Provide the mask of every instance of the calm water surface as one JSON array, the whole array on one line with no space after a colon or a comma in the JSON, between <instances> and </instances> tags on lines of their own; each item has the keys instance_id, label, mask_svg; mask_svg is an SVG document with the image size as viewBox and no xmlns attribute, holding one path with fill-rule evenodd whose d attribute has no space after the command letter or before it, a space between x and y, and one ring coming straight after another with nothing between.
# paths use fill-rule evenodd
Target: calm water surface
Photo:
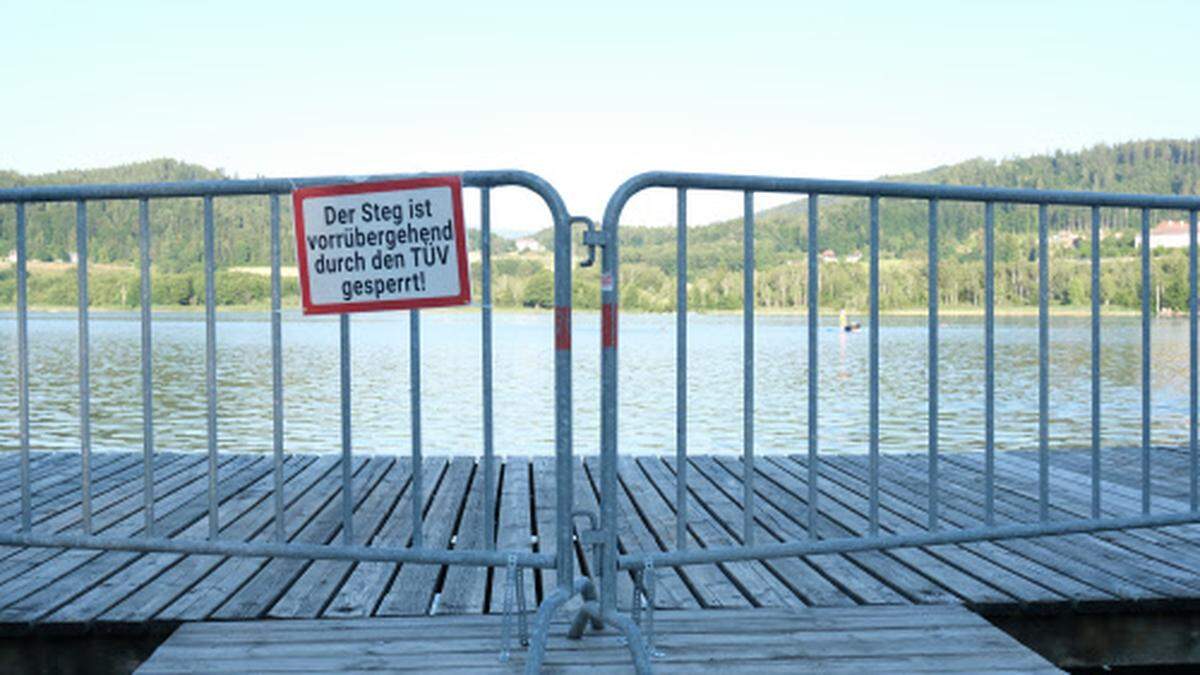
<instances>
[{"instance_id":1,"label":"calm water surface","mask_svg":"<svg viewBox=\"0 0 1200 675\"><path fill-rule=\"evenodd\" d=\"M423 435L426 453L481 454L480 319L476 311L427 312L422 316ZM495 318L495 440L498 454L550 454L553 450L552 316L548 313L496 313ZM354 446L357 453L408 453L410 446L407 313L354 316L352 334ZM625 314L621 326L620 448L627 453L673 453L675 441L674 316ZM742 326L740 316L695 316L689 320L689 446L692 453L740 453L742 429ZM338 328L336 319L289 316L284 320L285 443L288 451L331 452L339 449ZM270 451L272 430L270 329L266 314L223 314L218 324L219 446L229 450ZM204 327L202 315L155 314L153 347L156 445L162 450L205 450ZM759 454L806 451L806 319L771 316L757 321L755 441ZM95 314L91 326L93 448L141 449L140 332L137 315ZM30 317L32 437L36 449L74 449L79 445L77 331L74 314L38 314ZM885 317L881 326L881 438L885 451L922 451L927 431L927 345L924 318ZM847 335L830 323L819 331L821 452L865 452L867 444L868 348L866 332ZM940 437L943 450L978 450L983 446L983 334L980 318L947 319L940 329L941 379ZM1037 446L1037 319L1009 318L997 321L996 440L1002 450ZM1051 325L1050 438L1053 447L1078 447L1090 444L1090 326L1087 318L1054 318ZM1106 446L1140 444L1140 325L1137 318L1105 318L1103 340L1103 439ZM1188 328L1185 320L1160 319L1153 322L1152 373L1153 443L1185 445L1188 420ZM574 418L577 453L594 453L598 445L598 315L578 312L574 332ZM0 314L0 449L17 448L16 341L13 314Z\"/></svg>"}]
</instances>

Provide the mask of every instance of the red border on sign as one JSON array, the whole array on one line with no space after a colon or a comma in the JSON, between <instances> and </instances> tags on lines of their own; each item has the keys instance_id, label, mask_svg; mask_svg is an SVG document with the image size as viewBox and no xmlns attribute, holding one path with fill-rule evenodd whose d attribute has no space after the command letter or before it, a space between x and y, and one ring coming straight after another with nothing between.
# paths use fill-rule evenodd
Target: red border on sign
<instances>
[{"instance_id":1,"label":"red border on sign","mask_svg":"<svg viewBox=\"0 0 1200 675\"><path fill-rule=\"evenodd\" d=\"M437 176L401 180L308 187L295 190L292 194L297 252L297 258L303 309L303 314L330 314L441 307L469 304L470 300L469 263L467 256L461 180L459 176ZM423 188L448 186L451 190L460 288L459 295L417 299L346 302L331 304L313 304L311 300L308 275L303 201L308 198Z\"/></svg>"}]
</instances>

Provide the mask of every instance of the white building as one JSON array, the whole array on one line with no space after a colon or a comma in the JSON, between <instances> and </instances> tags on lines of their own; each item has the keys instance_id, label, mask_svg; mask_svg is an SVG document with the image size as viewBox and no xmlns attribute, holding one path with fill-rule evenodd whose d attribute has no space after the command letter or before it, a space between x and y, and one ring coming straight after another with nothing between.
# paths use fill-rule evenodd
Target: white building
<instances>
[{"instance_id":1,"label":"white building","mask_svg":"<svg viewBox=\"0 0 1200 675\"><path fill-rule=\"evenodd\" d=\"M1182 220L1166 220L1160 222L1151 230L1149 238L1151 248L1187 248L1189 244L1189 226L1187 222ZM1142 243L1140 233L1135 238L1135 246L1140 248Z\"/></svg>"},{"instance_id":2,"label":"white building","mask_svg":"<svg viewBox=\"0 0 1200 675\"><path fill-rule=\"evenodd\" d=\"M546 250L544 246L535 239L531 238L517 239L515 243L518 253L531 252L543 252Z\"/></svg>"}]
</instances>

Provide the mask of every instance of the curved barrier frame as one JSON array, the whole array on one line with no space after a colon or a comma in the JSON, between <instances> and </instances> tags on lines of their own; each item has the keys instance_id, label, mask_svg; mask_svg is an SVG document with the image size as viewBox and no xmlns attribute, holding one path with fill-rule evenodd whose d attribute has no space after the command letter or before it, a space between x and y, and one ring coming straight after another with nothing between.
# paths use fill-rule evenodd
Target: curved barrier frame
<instances>
[{"instance_id":1,"label":"curved barrier frame","mask_svg":"<svg viewBox=\"0 0 1200 675\"><path fill-rule=\"evenodd\" d=\"M573 479L571 344L571 218L557 190L538 175L516 170L429 173L149 183L42 186L0 189L0 204L13 204L16 210L18 385L20 476L20 524L14 531L0 531L0 545L84 548L88 549L395 562L448 565L518 567L513 582L519 584L520 568L556 569L559 594L573 592L574 550L572 531ZM341 315L342 539L326 544L288 542L284 529L283 432L280 285L280 197L300 187L407 179L446 174L460 175L463 186L481 191L482 310L483 473L485 550L426 548L421 536L423 489L421 484L419 310L409 310L413 443L412 545L408 547L356 545L353 539L353 494L350 471L352 456L349 393L349 316ZM492 345L490 269L490 190L501 187L520 187L538 196L549 210L555 229L554 278L555 461L556 493L555 554L495 549L495 469L492 435ZM270 199L271 256L271 317L273 376L274 541L252 542L222 539L218 512L216 322L213 201L231 196L264 196ZM173 198L201 198L203 203L206 294L206 372L208 464L208 539L183 538L155 533L151 359L150 202ZM91 520L91 458L87 264L88 202L99 200L136 200L139 204L141 285L144 523L139 534L119 537L93 531ZM32 518L29 458L30 448L29 347L26 254L27 203L75 202L79 290L79 324L82 533L39 532Z\"/></svg>"},{"instance_id":2,"label":"curved barrier frame","mask_svg":"<svg viewBox=\"0 0 1200 675\"><path fill-rule=\"evenodd\" d=\"M621 569L637 572L643 597L653 598L653 568L730 561L1050 535L1200 522L1200 445L1198 439L1197 213L1200 209L1200 197L1022 189L679 172L648 172L630 178L612 194L603 217L602 295L601 496L601 615L616 611L616 577ZM1189 425L1190 509L1156 514L1151 510L1150 469L1150 246L1142 245L1142 514L1128 517L1102 517L1100 507L1100 259L1099 255L1100 215L1103 208L1129 208L1141 211L1142 242L1149 242L1151 208L1187 212L1189 221L1190 421ZM652 188L675 189L677 196L677 348L676 541L673 550L617 552L618 379L619 225L623 209L633 196ZM686 543L687 484L686 405L686 262L687 194L689 190L740 192L744 197L744 307L743 506L745 517L740 545L688 550ZM753 356L754 328L754 193L789 193L808 198L808 325L808 541L754 542ZM819 197L823 195L862 197L870 202L870 369L869 530L866 536L820 539L815 526L819 515L817 371ZM879 202L886 198L921 200L929 205L929 261L929 494L927 531L909 534L881 534L879 528ZM938 228L938 205L941 200L984 204L986 415L984 527L943 530L938 513ZM1000 203L1037 206L1039 227L1039 523L997 525L994 518L994 205ZM1048 206L1092 207L1092 506L1090 519L1056 520L1049 519L1048 443Z\"/></svg>"}]
</instances>

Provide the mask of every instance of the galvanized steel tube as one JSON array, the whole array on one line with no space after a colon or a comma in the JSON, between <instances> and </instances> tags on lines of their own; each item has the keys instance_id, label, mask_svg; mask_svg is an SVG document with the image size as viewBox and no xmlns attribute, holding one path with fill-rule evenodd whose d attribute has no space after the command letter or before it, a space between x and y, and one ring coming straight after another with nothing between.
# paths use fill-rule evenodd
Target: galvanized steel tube
<instances>
[{"instance_id":1,"label":"galvanized steel tube","mask_svg":"<svg viewBox=\"0 0 1200 675\"><path fill-rule=\"evenodd\" d=\"M565 212L552 209L554 217L555 236L554 263L554 292L555 310L554 331L555 403L556 511L556 577L560 588L569 588L575 577L572 515L574 508L573 411L572 368L572 275L573 269L571 228L572 222Z\"/></svg>"},{"instance_id":2,"label":"galvanized steel tube","mask_svg":"<svg viewBox=\"0 0 1200 675\"><path fill-rule=\"evenodd\" d=\"M83 534L92 534L91 473L90 382L89 330L88 309L89 302L88 283L88 235L86 202L80 199L76 204L77 281L78 287L78 343L79 365L81 473L81 517Z\"/></svg>"},{"instance_id":3,"label":"galvanized steel tube","mask_svg":"<svg viewBox=\"0 0 1200 675\"><path fill-rule=\"evenodd\" d=\"M205 359L206 369L208 485L208 511L209 539L216 540L219 534L218 495L217 399L215 261L215 241L213 217L213 196L207 195L203 197L204 227L205 317L206 341Z\"/></svg>"},{"instance_id":4,"label":"galvanized steel tube","mask_svg":"<svg viewBox=\"0 0 1200 675\"><path fill-rule=\"evenodd\" d=\"M280 202L279 195L273 193L270 198L271 318L272 386L272 434L274 535L276 542L286 541L284 522L285 505L283 470L283 381L281 303L281 283Z\"/></svg>"},{"instance_id":5,"label":"galvanized steel tube","mask_svg":"<svg viewBox=\"0 0 1200 675\"><path fill-rule=\"evenodd\" d=\"M818 352L819 326L819 291L820 285L818 251L818 236L819 212L818 193L808 193L808 309L808 327L807 356L808 361L807 422L807 476L808 496L807 528L809 539L818 538L819 495L818 484L818 394L819 372Z\"/></svg>"},{"instance_id":6,"label":"galvanized steel tube","mask_svg":"<svg viewBox=\"0 0 1200 675\"><path fill-rule=\"evenodd\" d=\"M1200 360L1200 326L1198 322L1198 279L1197 240L1198 215L1196 209L1189 212L1189 381L1190 403L1189 428L1189 451L1190 507L1193 512L1200 510L1200 438L1198 438L1198 427L1200 423L1200 383L1198 373L1198 360Z\"/></svg>"},{"instance_id":7,"label":"galvanized steel tube","mask_svg":"<svg viewBox=\"0 0 1200 675\"><path fill-rule=\"evenodd\" d=\"M995 491L995 363L994 339L995 327L994 307L995 303L994 238L994 202L986 202L984 223L985 245L985 340L985 509L984 520L987 525L993 525L995 521L994 497Z\"/></svg>"},{"instance_id":8,"label":"galvanized steel tube","mask_svg":"<svg viewBox=\"0 0 1200 675\"><path fill-rule=\"evenodd\" d=\"M1101 213L1099 207L1093 207L1091 211L1091 339L1091 514L1093 518L1099 518L1101 514L1101 270Z\"/></svg>"},{"instance_id":9,"label":"galvanized steel tube","mask_svg":"<svg viewBox=\"0 0 1200 675\"><path fill-rule=\"evenodd\" d=\"M616 609L617 541L617 459L618 391L617 386L618 366L619 238L619 208L614 210L614 202L610 200L603 222L604 244L601 261L602 336L601 355L601 476L600 515L604 541L604 552L601 564L601 611L607 615Z\"/></svg>"},{"instance_id":10,"label":"galvanized steel tube","mask_svg":"<svg viewBox=\"0 0 1200 675\"><path fill-rule=\"evenodd\" d=\"M1039 319L1038 323L1039 347L1038 352L1039 364L1038 399L1039 404L1038 427L1039 471L1039 518L1045 522L1049 517L1049 469L1048 424L1049 389L1048 379L1049 363L1049 323L1048 310L1049 290L1048 229L1047 206L1041 203L1038 208L1038 233Z\"/></svg>"},{"instance_id":11,"label":"galvanized steel tube","mask_svg":"<svg viewBox=\"0 0 1200 675\"><path fill-rule=\"evenodd\" d=\"M1151 506L1151 482L1150 478L1151 462L1150 454L1151 444L1151 310L1151 268L1150 209L1144 208L1141 213L1142 217L1142 249L1141 254L1142 316L1141 326L1142 330L1141 397L1141 474L1142 512L1148 514Z\"/></svg>"},{"instance_id":12,"label":"galvanized steel tube","mask_svg":"<svg viewBox=\"0 0 1200 675\"><path fill-rule=\"evenodd\" d=\"M687 422L687 347L688 343L687 330L688 283L687 260L687 190L681 187L677 192L677 214L676 343L676 536L675 547L680 550L687 548L688 497Z\"/></svg>"},{"instance_id":13,"label":"galvanized steel tube","mask_svg":"<svg viewBox=\"0 0 1200 675\"><path fill-rule=\"evenodd\" d=\"M493 367L492 348L493 336L492 311L490 224L490 187L480 189L481 229L481 346L483 477L481 488L483 492L483 530L486 550L494 550L496 546L495 520L496 516L495 498L496 472L494 457L493 398Z\"/></svg>"},{"instance_id":14,"label":"galvanized steel tube","mask_svg":"<svg viewBox=\"0 0 1200 675\"><path fill-rule=\"evenodd\" d=\"M412 476L412 546L419 548L423 546L423 508L425 497L423 486L423 466L421 428L420 336L420 311L412 308L409 312L410 338L409 342L410 376L411 440Z\"/></svg>"},{"instance_id":15,"label":"galvanized steel tube","mask_svg":"<svg viewBox=\"0 0 1200 675\"><path fill-rule=\"evenodd\" d=\"M143 484L144 532L147 537L154 537L154 506L153 467L154 445L153 420L152 347L152 310L150 236L148 199L141 199L139 203L140 294L141 362L142 411L143 419Z\"/></svg>"},{"instance_id":16,"label":"galvanized steel tube","mask_svg":"<svg viewBox=\"0 0 1200 675\"><path fill-rule=\"evenodd\" d=\"M341 409L340 419L341 431L341 454L340 463L342 483L341 495L342 509L342 539L344 544L349 545L353 542L353 506L354 502L352 480L352 448L351 421L352 417L350 318L349 314L339 314L340 377Z\"/></svg>"},{"instance_id":17,"label":"galvanized steel tube","mask_svg":"<svg viewBox=\"0 0 1200 675\"><path fill-rule=\"evenodd\" d=\"M869 491L869 535L873 537L879 535L879 356L879 295L880 291L879 260L880 228L879 217L879 196L871 196L869 202L870 251L869 272L869 313Z\"/></svg>"},{"instance_id":18,"label":"galvanized steel tube","mask_svg":"<svg viewBox=\"0 0 1200 675\"><path fill-rule=\"evenodd\" d=\"M753 192L747 191L744 195L743 240L743 540L746 545L754 545L753 513L754 495L754 335L754 309L755 305L754 274L755 261L754 248L754 217Z\"/></svg>"},{"instance_id":19,"label":"galvanized steel tube","mask_svg":"<svg viewBox=\"0 0 1200 675\"><path fill-rule=\"evenodd\" d=\"M24 203L16 203L16 246L17 258L16 265L18 369L18 412L20 463L21 503L21 531L27 533L31 531L30 452L29 395L28 312L27 287L26 215Z\"/></svg>"},{"instance_id":20,"label":"galvanized steel tube","mask_svg":"<svg viewBox=\"0 0 1200 675\"><path fill-rule=\"evenodd\" d=\"M938 241L938 200L930 199L928 206L928 390L928 491L927 522L929 530L935 530L939 528L938 445L938 397L939 393L938 356L938 262L939 258Z\"/></svg>"}]
</instances>

